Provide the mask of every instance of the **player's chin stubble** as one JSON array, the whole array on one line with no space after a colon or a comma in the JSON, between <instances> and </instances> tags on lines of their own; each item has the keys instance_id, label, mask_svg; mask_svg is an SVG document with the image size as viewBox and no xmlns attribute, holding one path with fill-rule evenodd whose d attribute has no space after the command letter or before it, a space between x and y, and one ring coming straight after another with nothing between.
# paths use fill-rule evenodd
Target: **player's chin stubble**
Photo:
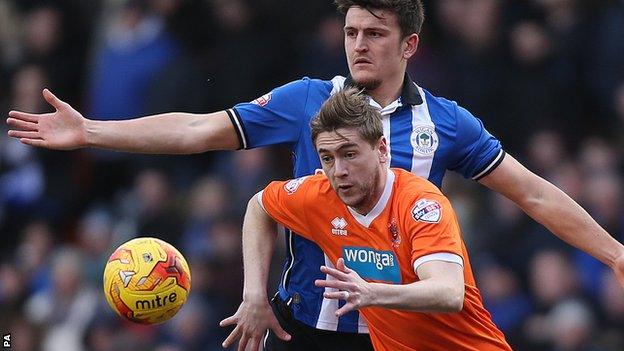
<instances>
[{"instance_id":1,"label":"player's chin stubble","mask_svg":"<svg viewBox=\"0 0 624 351\"><path fill-rule=\"evenodd\" d=\"M356 87L361 88L367 91L372 91L378 88L382 83L382 81L378 79L372 79L368 80L354 80L354 83L358 86Z\"/></svg>"}]
</instances>

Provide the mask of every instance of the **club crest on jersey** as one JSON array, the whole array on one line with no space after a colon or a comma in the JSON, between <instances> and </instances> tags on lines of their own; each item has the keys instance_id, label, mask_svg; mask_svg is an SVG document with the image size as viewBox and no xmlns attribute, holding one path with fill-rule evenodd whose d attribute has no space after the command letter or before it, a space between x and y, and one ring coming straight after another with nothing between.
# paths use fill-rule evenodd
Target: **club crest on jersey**
<instances>
[{"instance_id":1,"label":"club crest on jersey","mask_svg":"<svg viewBox=\"0 0 624 351\"><path fill-rule=\"evenodd\" d=\"M304 182L307 177L307 176L303 177L302 177L288 181L284 186L285 191L290 195L297 191L300 185Z\"/></svg>"},{"instance_id":2,"label":"club crest on jersey","mask_svg":"<svg viewBox=\"0 0 624 351\"><path fill-rule=\"evenodd\" d=\"M441 206L437 201L425 199L421 199L417 201L412 210L412 217L417 221L429 223L437 223L440 221L442 214L442 210Z\"/></svg>"},{"instance_id":3,"label":"club crest on jersey","mask_svg":"<svg viewBox=\"0 0 624 351\"><path fill-rule=\"evenodd\" d=\"M389 232L390 234L390 238L393 248L397 249L399 246L401 242L401 237L395 217L394 219L393 217L391 221L388 225Z\"/></svg>"},{"instance_id":4,"label":"club crest on jersey","mask_svg":"<svg viewBox=\"0 0 624 351\"><path fill-rule=\"evenodd\" d=\"M333 235L342 236L347 236L348 234L346 229L345 229L348 224L344 218L340 217L341 218L337 217L331 221L332 227L333 225L332 231L331 231Z\"/></svg>"},{"instance_id":5,"label":"club crest on jersey","mask_svg":"<svg viewBox=\"0 0 624 351\"><path fill-rule=\"evenodd\" d=\"M271 99L272 95L272 92L270 92L258 98L251 102L252 103L260 106L263 107L267 105Z\"/></svg>"},{"instance_id":6,"label":"club crest on jersey","mask_svg":"<svg viewBox=\"0 0 624 351\"><path fill-rule=\"evenodd\" d=\"M418 154L425 155L430 155L434 153L437 149L439 142L438 137L433 126L417 126L413 131L411 137L411 143L414 149Z\"/></svg>"}]
</instances>

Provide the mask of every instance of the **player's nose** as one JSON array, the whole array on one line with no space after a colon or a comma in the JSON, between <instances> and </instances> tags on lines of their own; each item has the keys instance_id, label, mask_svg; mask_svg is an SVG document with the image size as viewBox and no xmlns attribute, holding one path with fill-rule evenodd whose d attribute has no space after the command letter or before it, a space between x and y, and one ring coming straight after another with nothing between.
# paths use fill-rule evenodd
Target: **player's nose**
<instances>
[{"instance_id":1,"label":"player's nose","mask_svg":"<svg viewBox=\"0 0 624 351\"><path fill-rule=\"evenodd\" d=\"M354 50L357 52L362 52L367 50L367 47L364 34L362 33L358 33L356 37L355 42Z\"/></svg>"},{"instance_id":2,"label":"player's nose","mask_svg":"<svg viewBox=\"0 0 624 351\"><path fill-rule=\"evenodd\" d=\"M342 178L348 175L348 170L346 162L340 161L341 160L336 160L334 164L334 170L333 168L334 173L334 177L341 178Z\"/></svg>"}]
</instances>

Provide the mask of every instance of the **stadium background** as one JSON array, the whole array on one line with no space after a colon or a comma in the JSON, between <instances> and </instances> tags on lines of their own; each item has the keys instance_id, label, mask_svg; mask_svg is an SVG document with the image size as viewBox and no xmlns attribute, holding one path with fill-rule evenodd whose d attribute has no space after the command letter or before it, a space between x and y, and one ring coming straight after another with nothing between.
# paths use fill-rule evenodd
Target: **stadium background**
<instances>
[{"instance_id":1,"label":"stadium background","mask_svg":"<svg viewBox=\"0 0 624 351\"><path fill-rule=\"evenodd\" d=\"M168 350L218 350L228 331L219 329L217 321L235 311L241 299L242 267L240 241L241 216L248 198L271 179L290 177L290 154L281 147L239 152L217 152L191 156L143 156L93 150L65 152L32 149L8 138L2 122L0 140L0 333L11 333L13 350ZM98 119L121 118L173 110L204 112L230 107L235 102L252 100L279 85L304 76L327 78L347 73L342 46L341 19L329 1L229 0L60 1L0 0L0 110L49 111L39 92L47 86L86 115ZM456 100L482 119L489 130L501 139L506 150L580 202L608 231L623 241L622 170L622 143L624 114L624 1L556 0L507 1L499 0L426 0L427 15L418 56L408 67L415 80L435 94ZM557 240L506 200L469 181L449 174L444 188L458 212L487 308L516 350L599 351L624 350L624 293L606 267ZM174 320L157 327L143 327L120 321L106 305L101 292L101 275L106 258L119 243L136 236L157 236L178 246L192 266L193 286L191 299ZM282 248L275 257L273 282L279 271Z\"/></svg>"}]
</instances>

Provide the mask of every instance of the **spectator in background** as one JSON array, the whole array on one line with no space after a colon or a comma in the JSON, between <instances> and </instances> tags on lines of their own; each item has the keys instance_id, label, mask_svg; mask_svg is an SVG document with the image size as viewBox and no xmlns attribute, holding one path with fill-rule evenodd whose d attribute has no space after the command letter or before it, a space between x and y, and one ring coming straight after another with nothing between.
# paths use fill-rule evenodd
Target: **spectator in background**
<instances>
[{"instance_id":1,"label":"spectator in background","mask_svg":"<svg viewBox=\"0 0 624 351\"><path fill-rule=\"evenodd\" d=\"M204 300L198 299L191 296L187 302L187 306L178 313L172 320L166 328L160 328L160 334L158 339L161 339L163 343L170 342L175 345L179 345L183 351L220 350L220 344L216 342L219 331L209 327L216 322L214 313Z\"/></svg>"},{"instance_id":2,"label":"spectator in background","mask_svg":"<svg viewBox=\"0 0 624 351\"><path fill-rule=\"evenodd\" d=\"M213 102L212 109L226 108L238 101L250 101L258 96L258 91L268 90L274 81L277 85L281 80L277 79L282 76L280 62L284 61L281 57L279 39L263 31L259 31L257 27L267 25L261 22L261 18L256 17L257 12L248 0L217 0L212 2L216 32L212 38L212 50L206 60L213 69L207 73L211 91L209 97Z\"/></svg>"},{"instance_id":3,"label":"spectator in background","mask_svg":"<svg viewBox=\"0 0 624 351\"><path fill-rule=\"evenodd\" d=\"M41 153L35 150L27 148L4 135L0 137L0 167L3 171L0 175L0 226L6 230L15 232L19 229L19 225L28 221L32 214L42 207L42 201L48 180L45 176L45 170L39 156ZM11 102L19 105L26 110L37 111L44 111L44 107L36 96L39 84L47 84L46 74L42 67L34 64L27 64L20 67L14 72L10 92ZM6 236L2 235L0 242L15 245L16 236Z\"/></svg>"},{"instance_id":4,"label":"spectator in background","mask_svg":"<svg viewBox=\"0 0 624 351\"><path fill-rule=\"evenodd\" d=\"M479 266L478 271L479 272L478 281L483 297L485 307L492 314L492 319L505 335L507 340L514 349L522 342L522 328L525 321L532 312L533 306L529 296L523 291L522 291L518 275L512 270L501 265L494 261L491 261Z\"/></svg>"},{"instance_id":5,"label":"spectator in background","mask_svg":"<svg viewBox=\"0 0 624 351\"><path fill-rule=\"evenodd\" d=\"M15 258L21 273L26 281L29 294L36 293L48 289L52 283L50 280L50 268L48 265L55 240L55 236L49 224L44 221L33 221L26 226L22 233L20 242L17 249Z\"/></svg>"},{"instance_id":6,"label":"spectator in background","mask_svg":"<svg viewBox=\"0 0 624 351\"><path fill-rule=\"evenodd\" d=\"M25 62L33 62L41 66L48 73L50 86L64 92L72 102L77 100L80 82L81 55L75 49L78 43L65 43L67 26L66 19L60 8L52 4L41 2L26 9L22 33L21 60Z\"/></svg>"},{"instance_id":7,"label":"spectator in background","mask_svg":"<svg viewBox=\"0 0 624 351\"><path fill-rule=\"evenodd\" d=\"M617 288L618 284L616 278L608 272L604 272L602 276L602 280L600 296L600 310L604 320L603 324L604 332L600 338L602 342L608 350L620 350L624 349L624 336L621 331L624 330L624 294L621 290Z\"/></svg>"},{"instance_id":8,"label":"spectator in background","mask_svg":"<svg viewBox=\"0 0 624 351\"><path fill-rule=\"evenodd\" d=\"M603 351L605 350L596 346L596 340L594 334L595 318L591 310L586 303L581 300L573 300L561 301L557 303L547 317L547 329L551 334L552 351Z\"/></svg>"},{"instance_id":9,"label":"spectator in background","mask_svg":"<svg viewBox=\"0 0 624 351\"><path fill-rule=\"evenodd\" d=\"M468 1L444 0L435 2L439 24L446 38L453 38L442 42L440 53L440 58L444 63L444 69L452 80L448 83L449 93L444 93L451 96L477 116L483 119L484 123L493 134L507 136L501 132L506 128L500 123L506 123L507 119L502 111L501 101L498 97L503 84L502 64L503 48L500 44L501 36L501 10L502 2L498 0L474 0Z\"/></svg>"},{"instance_id":10,"label":"spectator in background","mask_svg":"<svg viewBox=\"0 0 624 351\"><path fill-rule=\"evenodd\" d=\"M547 350L552 339L553 327L549 322L548 316L553 310L558 302L580 296L579 284L575 269L567 255L563 251L547 249L543 249L535 254L529 263L529 282L531 291L535 301L535 312L528 318L525 331L526 341L530 350Z\"/></svg>"},{"instance_id":11,"label":"spectator in background","mask_svg":"<svg viewBox=\"0 0 624 351\"><path fill-rule=\"evenodd\" d=\"M588 66L585 78L590 88L588 92L593 100L595 108L593 111L601 123L593 123L603 128L597 131L613 137L611 129L618 124L617 120L611 117L615 115L624 116L621 109L613 105L613 98L621 94L624 77L624 40L621 40L621 35L624 31L624 2L620 0L608 2L601 9L594 22L595 28L591 40L583 43L591 45L585 50L592 55L587 56Z\"/></svg>"},{"instance_id":12,"label":"spectator in background","mask_svg":"<svg viewBox=\"0 0 624 351\"><path fill-rule=\"evenodd\" d=\"M616 149L620 150L624 149L624 78L618 85L614 93L614 101L613 103L615 111L616 123L617 127L613 130L615 130Z\"/></svg>"},{"instance_id":13,"label":"spectator in background","mask_svg":"<svg viewBox=\"0 0 624 351\"><path fill-rule=\"evenodd\" d=\"M303 41L305 47L299 48L303 51L307 53L303 55L301 71L306 72L312 77L317 77L321 79L331 79L337 74L345 75L348 71L343 46L343 19L335 15L331 15L321 19L318 24L318 28L312 40L307 40Z\"/></svg>"},{"instance_id":14,"label":"spectator in background","mask_svg":"<svg viewBox=\"0 0 624 351\"><path fill-rule=\"evenodd\" d=\"M17 66L20 62L19 51L20 46L18 21L19 19L12 3L10 0L0 0L0 108L8 107L9 103L8 96L5 92L9 90L7 86L9 72L10 68Z\"/></svg>"},{"instance_id":15,"label":"spectator in background","mask_svg":"<svg viewBox=\"0 0 624 351\"><path fill-rule=\"evenodd\" d=\"M174 195L175 191L171 188L167 174L161 170L147 169L139 172L135 179L135 185L130 194L131 198L128 199L132 206L124 216L129 216L131 222L133 222L135 227L135 235L142 236L153 236L177 246L182 226L179 211L177 207L177 199Z\"/></svg>"},{"instance_id":16,"label":"spectator in background","mask_svg":"<svg viewBox=\"0 0 624 351\"><path fill-rule=\"evenodd\" d=\"M195 259L207 259L212 257L215 253L211 232L215 222L219 218L224 217L229 210L231 205L228 200L228 192L226 183L217 178L207 176L197 181L189 192L188 209L185 211L187 219L183 231L182 236L179 240L180 246L186 254L188 258Z\"/></svg>"},{"instance_id":17,"label":"spectator in background","mask_svg":"<svg viewBox=\"0 0 624 351\"><path fill-rule=\"evenodd\" d=\"M553 44L550 37L543 26L535 21L524 20L514 25L511 29L509 36L512 63L508 68L505 81L505 106L509 108L508 118L504 118L502 122L505 126L500 130L504 134L502 138L513 150L518 151L523 147L526 141L526 137L541 129L563 129L566 124L558 124L556 119L561 107L559 102L564 100L556 97L561 92L553 63ZM526 144L531 148L537 148L548 149L548 147L530 142ZM569 122L574 126L574 120ZM532 101L528 105L527 101Z\"/></svg>"},{"instance_id":18,"label":"spectator in background","mask_svg":"<svg viewBox=\"0 0 624 351\"><path fill-rule=\"evenodd\" d=\"M150 11L148 6L142 0L128 1L113 17L106 27L102 45L98 48L95 56L89 92L90 114L99 119L122 118L128 118L146 112L146 91L155 75L169 62L175 57L178 51L177 43L173 40L167 32L162 17Z\"/></svg>"},{"instance_id":19,"label":"spectator in background","mask_svg":"<svg viewBox=\"0 0 624 351\"><path fill-rule=\"evenodd\" d=\"M99 286L102 282L102 271L113 249L113 219L107 208L101 207L88 210L81 219L78 225L76 238L80 249L84 254L82 266L83 266L85 280L92 286Z\"/></svg>"},{"instance_id":20,"label":"spectator in background","mask_svg":"<svg viewBox=\"0 0 624 351\"><path fill-rule=\"evenodd\" d=\"M38 292L29 297L25 310L27 318L33 323L40 326L46 326L46 331L43 336L41 350L46 351L53 351L61 349L69 351L77 351L82 350L82 340L88 324L94 316L98 300L97 294L91 286L85 282L82 270L82 254L76 247L63 247L55 251L52 259L51 276L52 285L47 289Z\"/></svg>"},{"instance_id":21,"label":"spectator in background","mask_svg":"<svg viewBox=\"0 0 624 351\"><path fill-rule=\"evenodd\" d=\"M229 210L234 212L241 216L249 197L261 189L260 184L268 183L270 180L289 176L283 172L279 172L272 166L271 159L275 154L279 154L278 148L258 148L260 149L247 150L231 153L225 153L215 162L214 172L220 175L221 179L227 180L229 194L227 203L225 204Z\"/></svg>"}]
</instances>

